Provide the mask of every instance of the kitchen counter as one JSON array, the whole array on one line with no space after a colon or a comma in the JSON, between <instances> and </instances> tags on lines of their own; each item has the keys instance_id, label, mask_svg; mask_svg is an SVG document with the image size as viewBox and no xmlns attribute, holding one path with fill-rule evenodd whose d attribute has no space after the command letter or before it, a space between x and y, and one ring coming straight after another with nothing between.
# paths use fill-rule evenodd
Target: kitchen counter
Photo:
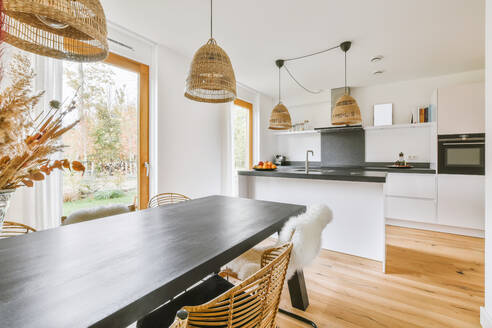
<instances>
[{"instance_id":1,"label":"kitchen counter","mask_svg":"<svg viewBox=\"0 0 492 328\"><path fill-rule=\"evenodd\" d=\"M312 167L307 175L303 166L279 166L276 171L264 171L246 170L237 172L239 175L248 176L278 177L283 178L312 179L323 180L351 181L362 182L368 182L385 183L386 179L387 173L406 173L429 174L435 174L436 171L427 167L417 167L405 169L389 168L385 166L371 165L372 166L333 168Z\"/></svg>"},{"instance_id":2,"label":"kitchen counter","mask_svg":"<svg viewBox=\"0 0 492 328\"><path fill-rule=\"evenodd\" d=\"M384 189L388 173L351 168L337 169L313 169L309 174L305 174L303 168L297 167L282 167L274 171L239 171L237 193L239 197L261 200L266 200L303 205L318 204L325 204L333 211L333 220L323 231L322 248L330 250L363 257L377 261L381 264L381 270L384 271L385 261L385 228L384 205Z\"/></svg>"}]
</instances>

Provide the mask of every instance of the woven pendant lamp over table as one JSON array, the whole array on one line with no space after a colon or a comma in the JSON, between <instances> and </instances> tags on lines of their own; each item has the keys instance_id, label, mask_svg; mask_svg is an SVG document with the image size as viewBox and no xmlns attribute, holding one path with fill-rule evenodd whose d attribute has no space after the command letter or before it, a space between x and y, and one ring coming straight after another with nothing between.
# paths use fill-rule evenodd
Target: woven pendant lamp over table
<instances>
[{"instance_id":1,"label":"woven pendant lamp over table","mask_svg":"<svg viewBox=\"0 0 492 328\"><path fill-rule=\"evenodd\" d=\"M341 43L340 48L345 52L345 94L337 100L332 112L332 116L331 120L333 125L344 125L361 124L362 120L361 116L360 109L355 99L348 94L347 89L347 81L346 74L347 70L346 59L347 52L351 46L351 42L349 41Z\"/></svg>"},{"instance_id":2,"label":"woven pendant lamp over table","mask_svg":"<svg viewBox=\"0 0 492 328\"><path fill-rule=\"evenodd\" d=\"M210 38L207 43L197 50L193 58L186 82L185 97L198 102L217 103L225 103L233 101L236 97L236 81L234 71L229 57L223 49L217 45L216 41L212 35L212 8L212 0L211 1L211 15Z\"/></svg>"},{"instance_id":3,"label":"woven pendant lamp over table","mask_svg":"<svg viewBox=\"0 0 492 328\"><path fill-rule=\"evenodd\" d=\"M3 0L4 37L6 42L21 49L40 55L61 59L65 59L80 62L91 62L103 60L107 57L108 53L106 18L102 7L98 0Z\"/></svg>"}]
</instances>

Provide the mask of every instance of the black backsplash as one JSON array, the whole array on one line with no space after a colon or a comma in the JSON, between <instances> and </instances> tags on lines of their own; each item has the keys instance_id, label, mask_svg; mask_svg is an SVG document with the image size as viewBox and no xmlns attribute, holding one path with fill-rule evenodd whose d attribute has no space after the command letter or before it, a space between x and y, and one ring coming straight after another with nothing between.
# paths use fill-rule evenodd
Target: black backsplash
<instances>
[{"instance_id":1,"label":"black backsplash","mask_svg":"<svg viewBox=\"0 0 492 328\"><path fill-rule=\"evenodd\" d=\"M321 163L323 167L346 166L354 166L363 165L365 162L365 131L361 128L359 129L334 131L321 133Z\"/></svg>"}]
</instances>

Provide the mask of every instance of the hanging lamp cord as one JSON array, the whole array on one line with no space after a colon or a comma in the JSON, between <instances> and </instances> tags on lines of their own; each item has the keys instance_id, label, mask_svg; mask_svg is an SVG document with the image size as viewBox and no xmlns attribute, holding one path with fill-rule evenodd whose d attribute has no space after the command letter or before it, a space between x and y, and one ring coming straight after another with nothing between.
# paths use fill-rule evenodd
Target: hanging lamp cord
<instances>
[{"instance_id":1,"label":"hanging lamp cord","mask_svg":"<svg viewBox=\"0 0 492 328\"><path fill-rule=\"evenodd\" d=\"M313 94L319 94L324 92L327 91L326 89L312 90L306 87L294 77L294 76L287 67L288 66L284 66L287 72L292 79L296 84L307 92ZM330 48L312 53L306 55L284 59L285 62L298 60L306 58L320 54L334 50L340 48L340 45L338 45ZM345 77L345 86L346 84L346 75ZM346 52L345 55L346 57Z\"/></svg>"},{"instance_id":2,"label":"hanging lamp cord","mask_svg":"<svg viewBox=\"0 0 492 328\"><path fill-rule=\"evenodd\" d=\"M290 61L292 61L302 59L313 56L323 53L328 52L335 49L340 48L340 45L339 45L327 49L316 52L301 56L297 57L290 58L288 59L284 59L285 62Z\"/></svg>"},{"instance_id":3,"label":"hanging lamp cord","mask_svg":"<svg viewBox=\"0 0 492 328\"><path fill-rule=\"evenodd\" d=\"M286 71L296 84L307 92L313 94L319 94L326 91L326 90L321 89L317 90L311 90L306 87L297 80L289 70L287 67L288 66L284 66Z\"/></svg>"},{"instance_id":4,"label":"hanging lamp cord","mask_svg":"<svg viewBox=\"0 0 492 328\"><path fill-rule=\"evenodd\" d=\"M279 103L281 103L281 67L279 67Z\"/></svg>"},{"instance_id":5,"label":"hanging lamp cord","mask_svg":"<svg viewBox=\"0 0 492 328\"><path fill-rule=\"evenodd\" d=\"M210 37L212 40L213 36L213 0L210 0Z\"/></svg>"},{"instance_id":6,"label":"hanging lamp cord","mask_svg":"<svg viewBox=\"0 0 492 328\"><path fill-rule=\"evenodd\" d=\"M344 75L344 87L345 85L344 91L346 95L347 93L347 52L345 52L345 57L344 55L345 60Z\"/></svg>"}]
</instances>

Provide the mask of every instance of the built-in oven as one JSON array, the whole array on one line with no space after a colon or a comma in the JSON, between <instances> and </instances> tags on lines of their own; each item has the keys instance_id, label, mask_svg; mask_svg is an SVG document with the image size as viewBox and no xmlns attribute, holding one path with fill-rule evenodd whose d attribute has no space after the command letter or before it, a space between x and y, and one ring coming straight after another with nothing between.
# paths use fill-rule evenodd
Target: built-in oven
<instances>
[{"instance_id":1,"label":"built-in oven","mask_svg":"<svg viewBox=\"0 0 492 328\"><path fill-rule=\"evenodd\" d=\"M485 134L454 134L452 135L438 135L438 173L443 174L454 174L485 175Z\"/></svg>"}]
</instances>

